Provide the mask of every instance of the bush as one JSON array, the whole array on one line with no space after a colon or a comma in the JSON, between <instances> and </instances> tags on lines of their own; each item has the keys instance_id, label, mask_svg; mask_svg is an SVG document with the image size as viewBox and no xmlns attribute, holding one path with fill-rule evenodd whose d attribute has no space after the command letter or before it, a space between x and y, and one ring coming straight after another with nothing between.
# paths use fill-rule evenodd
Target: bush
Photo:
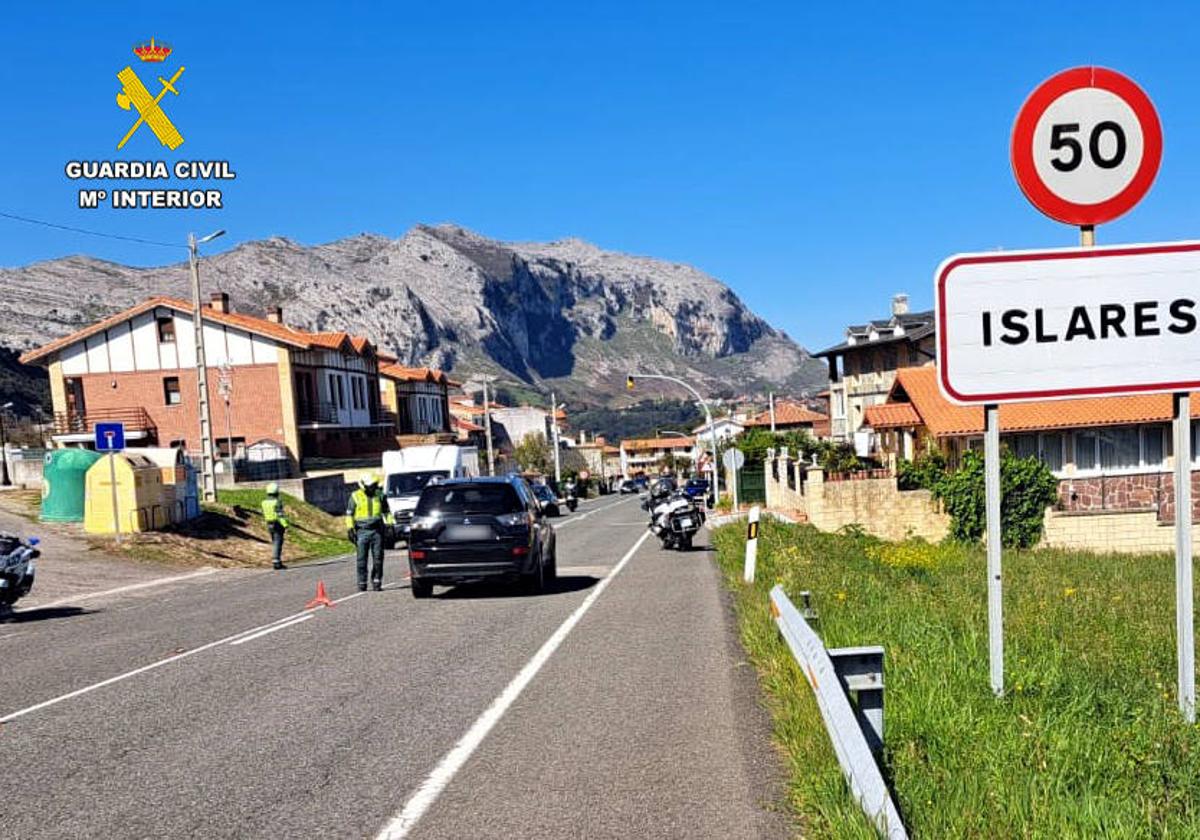
<instances>
[{"instance_id":1,"label":"bush","mask_svg":"<svg viewBox=\"0 0 1200 840\"><path fill-rule=\"evenodd\" d=\"M940 451L934 450L917 457L914 461L900 460L897 466L897 479L898 489L903 491L908 490L923 489L932 490L946 475L946 459Z\"/></svg>"},{"instance_id":2,"label":"bush","mask_svg":"<svg viewBox=\"0 0 1200 840\"><path fill-rule=\"evenodd\" d=\"M1004 449L1001 458L1001 543L1006 548L1031 548L1041 538L1045 509L1057 500L1057 481L1044 463L1035 457L1021 458ZM964 542L978 542L986 531L984 472L983 453L968 451L959 469L946 475L932 487L934 496L942 502L951 519L951 537Z\"/></svg>"}]
</instances>

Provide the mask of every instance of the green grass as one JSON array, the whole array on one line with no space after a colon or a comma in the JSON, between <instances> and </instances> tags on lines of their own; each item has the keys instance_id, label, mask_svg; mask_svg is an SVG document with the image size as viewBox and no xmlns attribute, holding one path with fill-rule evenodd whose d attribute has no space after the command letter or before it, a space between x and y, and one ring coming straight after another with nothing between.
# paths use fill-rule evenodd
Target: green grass
<instances>
[{"instance_id":1,"label":"green grass","mask_svg":"<svg viewBox=\"0 0 1200 840\"><path fill-rule=\"evenodd\" d=\"M281 496L290 526L287 531L285 544L292 547L294 559L315 559L341 555L350 551L351 547L345 536L345 528L341 517L331 515L284 492ZM236 490L218 490L216 509L240 509L248 514L248 519L265 530L261 523L262 502L266 497L265 491L258 489L240 489Z\"/></svg>"},{"instance_id":2,"label":"green grass","mask_svg":"<svg viewBox=\"0 0 1200 840\"><path fill-rule=\"evenodd\" d=\"M849 796L810 690L767 614L767 591L779 582L791 596L810 589L820 616L817 627L828 647L881 643L886 649L886 737L884 766L911 834L919 838L1057 838L1200 837L1200 728L1185 725L1175 703L1173 560L1170 556L1106 556L1060 551L1005 552L1006 697L994 698L988 682L985 559L980 549L918 543L884 544L862 536L824 534L812 528L766 521L760 535L757 583L741 584L744 526L730 525L715 532L720 561L736 599L742 641L759 669L790 772L789 798L807 838L873 837L872 829Z\"/></svg>"}]
</instances>

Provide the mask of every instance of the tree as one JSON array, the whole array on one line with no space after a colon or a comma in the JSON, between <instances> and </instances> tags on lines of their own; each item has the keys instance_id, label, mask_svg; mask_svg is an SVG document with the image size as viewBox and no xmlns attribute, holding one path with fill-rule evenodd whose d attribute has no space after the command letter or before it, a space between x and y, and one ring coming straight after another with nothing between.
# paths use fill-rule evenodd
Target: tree
<instances>
[{"instance_id":1,"label":"tree","mask_svg":"<svg viewBox=\"0 0 1200 840\"><path fill-rule=\"evenodd\" d=\"M520 469L524 471L548 474L553 470L553 452L544 434L536 433L525 437L513 452L513 458Z\"/></svg>"}]
</instances>

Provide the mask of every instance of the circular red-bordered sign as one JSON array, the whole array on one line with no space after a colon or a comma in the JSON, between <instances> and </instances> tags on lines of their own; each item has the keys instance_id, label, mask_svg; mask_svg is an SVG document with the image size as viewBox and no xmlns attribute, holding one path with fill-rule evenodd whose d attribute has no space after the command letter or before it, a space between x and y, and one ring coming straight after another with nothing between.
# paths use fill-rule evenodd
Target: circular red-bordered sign
<instances>
[{"instance_id":1,"label":"circular red-bordered sign","mask_svg":"<svg viewBox=\"0 0 1200 840\"><path fill-rule=\"evenodd\" d=\"M1147 193L1158 172L1162 153L1162 130L1155 108L1143 90L1129 78L1108 68L1080 67L1064 71L1046 80L1028 97L1017 116L1011 138L1011 162L1018 185L1031 203L1052 219L1071 225L1098 225L1112 220L1127 212Z\"/></svg>"}]
</instances>

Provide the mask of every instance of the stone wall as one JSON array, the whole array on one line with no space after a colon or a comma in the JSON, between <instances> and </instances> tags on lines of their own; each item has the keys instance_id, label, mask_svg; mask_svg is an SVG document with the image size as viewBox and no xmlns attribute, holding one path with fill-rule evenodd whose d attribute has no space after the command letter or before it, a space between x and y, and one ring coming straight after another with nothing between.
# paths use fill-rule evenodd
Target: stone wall
<instances>
[{"instance_id":1,"label":"stone wall","mask_svg":"<svg viewBox=\"0 0 1200 840\"><path fill-rule=\"evenodd\" d=\"M1051 510L1046 512L1044 536L1040 547L1092 551L1103 553L1173 553L1175 546L1173 525L1161 523L1155 511L1128 512L1124 511L1083 514ZM1200 526L1193 526L1193 542L1200 545Z\"/></svg>"},{"instance_id":2,"label":"stone wall","mask_svg":"<svg viewBox=\"0 0 1200 840\"><path fill-rule=\"evenodd\" d=\"M767 507L792 512L822 530L834 531L847 525L858 525L868 532L883 539L900 540L913 536L936 542L948 535L950 520L927 490L899 491L895 477L854 479L827 481L824 471L818 468L803 469L802 465L781 457L775 459L775 470L769 460L766 471Z\"/></svg>"},{"instance_id":3,"label":"stone wall","mask_svg":"<svg viewBox=\"0 0 1200 840\"><path fill-rule=\"evenodd\" d=\"M1066 512L1138 512L1157 511L1159 521L1170 523L1174 521L1174 475L1167 471L1141 474L1062 479L1059 483L1059 507ZM1200 472L1192 471L1193 521L1200 521Z\"/></svg>"}]
</instances>

